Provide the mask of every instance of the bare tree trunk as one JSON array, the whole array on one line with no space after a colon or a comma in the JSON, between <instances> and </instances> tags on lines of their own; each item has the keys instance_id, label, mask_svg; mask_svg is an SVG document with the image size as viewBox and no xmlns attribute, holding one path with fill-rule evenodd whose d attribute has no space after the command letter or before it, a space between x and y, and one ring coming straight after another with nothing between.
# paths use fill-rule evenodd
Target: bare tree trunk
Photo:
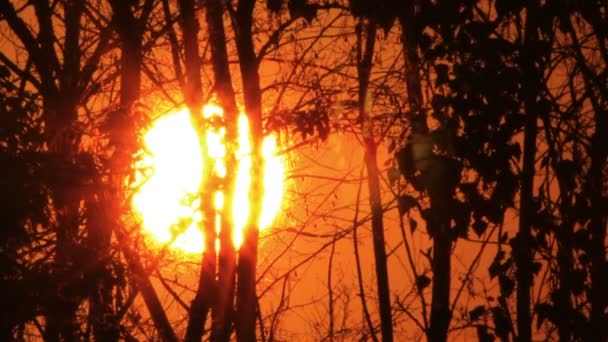
<instances>
[{"instance_id":1,"label":"bare tree trunk","mask_svg":"<svg viewBox=\"0 0 608 342\"><path fill-rule=\"evenodd\" d=\"M557 261L559 268L559 286L555 303L556 308L560 314L557 318L557 328L560 341L570 341L572 337L573 311L571 296L572 292L571 281L574 259L572 244L572 237L574 233L574 221L572 217L572 193L573 189L568 178L576 175L565 174L559 170L562 158L558 151L559 146L553 135L556 130L551 131L553 129L551 120L546 112L540 114L542 119L547 143L549 157L551 158L552 167L555 172L558 183L560 196L559 212L561 216L561 223L556 233L556 237L558 242Z\"/></svg>"},{"instance_id":2,"label":"bare tree trunk","mask_svg":"<svg viewBox=\"0 0 608 342\"><path fill-rule=\"evenodd\" d=\"M606 255L606 245L607 215L605 209L606 198L602 192L606 187L606 181L604 174L608 157L608 149L605 138L608 133L608 111L596 108L594 118L596 127L592 138L591 155L591 166L589 172L591 195L591 220L590 224L591 236L591 330L599 340L606 340L608 336L606 329L607 320L606 310L608 303L606 292L608 284L606 272L607 268Z\"/></svg>"},{"instance_id":3,"label":"bare tree trunk","mask_svg":"<svg viewBox=\"0 0 608 342\"><path fill-rule=\"evenodd\" d=\"M430 194L431 200L432 215L437 219L426 223L433 232L433 255L431 267L433 273L432 296L430 322L429 341L447 341L448 328L451 318L450 304L451 260L451 250L452 246L451 239L449 232L450 227L449 204L451 193L444 189L444 191Z\"/></svg>"},{"instance_id":4,"label":"bare tree trunk","mask_svg":"<svg viewBox=\"0 0 608 342\"><path fill-rule=\"evenodd\" d=\"M523 98L526 115L524 129L523 165L521 180L519 230L513 252L515 256L517 288L516 297L518 336L519 341L531 341L532 336L531 329L531 299L530 294L532 283L532 262L531 235L532 221L535 214L533 207L534 203L533 193L537 136L537 126L538 108L536 99L539 89L542 71L537 70L534 64L534 53L530 50L533 43L537 41L536 17L537 5L535 1L526 7L526 22L521 60L524 73L528 78L523 83Z\"/></svg>"},{"instance_id":5,"label":"bare tree trunk","mask_svg":"<svg viewBox=\"0 0 608 342\"><path fill-rule=\"evenodd\" d=\"M224 111L224 119L226 130L225 142L226 148L226 175L223 180L224 206L222 210L222 218L220 236L220 249L218 261L218 287L216 303L213 309L213 320L211 335L211 341L230 341L234 311L235 272L236 266L236 254L232 239L234 228L232 211L233 207L234 188L238 166L236 158L238 135L238 116L228 59L228 53L226 49L226 35L224 31L224 22L222 18L224 8L221 0L208 0L206 4L207 12L206 18L211 48L211 58L215 80L215 88L219 96L220 103Z\"/></svg>"},{"instance_id":6,"label":"bare tree trunk","mask_svg":"<svg viewBox=\"0 0 608 342\"><path fill-rule=\"evenodd\" d=\"M516 273L517 285L517 317L519 341L530 341L531 337L530 292L530 288L532 280L532 254L530 246L531 234L531 219L530 215L534 215L531 207L533 203L533 188L534 166L536 147L536 135L537 131L536 122L536 115L530 111L532 108L528 107L526 118L524 144L524 159L521 186L521 193L520 216L519 231L517 235L517 251L515 251L517 269Z\"/></svg>"},{"instance_id":7,"label":"bare tree trunk","mask_svg":"<svg viewBox=\"0 0 608 342\"><path fill-rule=\"evenodd\" d=\"M229 341L230 339L234 311L235 275L236 258L234 244L232 239L234 228L232 211L237 165L236 155L238 136L238 114L229 66L223 17L223 2L219 0L206 0L206 18L211 48L211 57L215 80L215 88L218 94L221 106L224 110L224 116L226 131L225 139L226 153L226 173L223 183L224 202L222 211L221 230L219 235L220 247L218 262L218 286L216 302L212 312L213 320L211 336L211 341Z\"/></svg>"},{"instance_id":8,"label":"bare tree trunk","mask_svg":"<svg viewBox=\"0 0 608 342\"><path fill-rule=\"evenodd\" d=\"M333 342L334 340L335 329L334 296L332 280L333 270L333 262L335 254L336 238L334 237L331 249L330 254L328 265L327 276L328 304L329 308L328 316L328 338L329 342Z\"/></svg>"},{"instance_id":9,"label":"bare tree trunk","mask_svg":"<svg viewBox=\"0 0 608 342\"><path fill-rule=\"evenodd\" d=\"M449 233L450 225L450 202L453 192L449 189L439 189L440 191L430 191L431 207L433 215L436 219L428 221L427 225L433 233L433 255L431 267L433 273L430 321L430 326L426 333L429 341L446 341L451 316L450 303L451 265L451 238ZM400 15L400 20L402 27L402 41L404 48L404 52L406 72L406 82L410 112L410 120L412 127L412 133L419 134L424 134L428 133L425 114L422 107L423 102L421 81L419 73L420 67L419 62L417 37L419 29L416 19L414 1L408 1L404 6L404 10Z\"/></svg>"},{"instance_id":10,"label":"bare tree trunk","mask_svg":"<svg viewBox=\"0 0 608 342\"><path fill-rule=\"evenodd\" d=\"M559 267L559 288L557 294L556 308L560 314L558 318L558 330L560 341L570 341L572 338L572 317L573 309L571 301L571 284L572 270L574 265L572 243L571 243L574 232L574 224L570 217L571 203L571 190L567 188L563 181L558 180L560 189L561 204L560 205L560 211L562 218L562 223L559 228L558 237L559 246L558 247L557 260Z\"/></svg>"},{"instance_id":11,"label":"bare tree trunk","mask_svg":"<svg viewBox=\"0 0 608 342\"><path fill-rule=\"evenodd\" d=\"M112 160L113 176L117 178L111 182L114 189L110 201L108 215L113 215L121 211L118 205L122 192L122 178L128 171L130 157L133 148L135 129L130 115L134 102L140 97L141 79L141 70L143 61L142 46L143 25L151 9L152 1L147 0L140 21L135 18L129 4L119 0L112 0L111 4L114 12L116 27L122 42L121 59L120 109L112 114L116 117L110 119L114 123L111 137L115 150ZM113 225L116 236L126 260L136 286L140 292L154 324L163 341L172 342L178 340L155 290L138 257L130 248L130 242L119 223L110 218L108 221ZM110 324L96 327L95 336L97 340L112 340L119 337L119 323L117 317L111 316L103 319L101 324ZM99 288L104 301L106 296L113 290L107 287ZM101 302L102 315L112 308L107 307L110 303Z\"/></svg>"},{"instance_id":12,"label":"bare tree trunk","mask_svg":"<svg viewBox=\"0 0 608 342\"><path fill-rule=\"evenodd\" d=\"M142 37L143 31L128 4L120 1L113 0L109 3L112 7L114 28L120 37L121 45L121 67L120 106L118 110L110 113L108 120L114 124L111 131L111 144L114 148L110 166L112 171L110 180L111 194L107 199L107 203L97 209L107 216L117 215L120 211L123 178L129 166L130 155L133 151L135 131L130 115L132 105L139 97L141 80L140 73L142 61ZM117 341L120 335L119 326L119 320L113 307L113 285L110 279L112 275L105 275L112 271L107 267L110 256L110 245L113 223L113 217L106 217L90 239L95 246L95 263L102 277L91 293L91 318L95 339L99 341ZM150 7L152 1L147 1Z\"/></svg>"},{"instance_id":13,"label":"bare tree trunk","mask_svg":"<svg viewBox=\"0 0 608 342\"><path fill-rule=\"evenodd\" d=\"M382 335L382 341L393 341L392 317L390 299L390 292L385 245L382 202L380 189L379 174L377 163L377 145L373 133L373 123L369 113L371 98L368 90L376 37L376 25L372 22L364 23L360 21L357 27L357 42L359 92L358 97L360 118L365 149L364 159L367 171L367 177L369 193L369 200L372 213L372 228L377 287Z\"/></svg>"},{"instance_id":14,"label":"bare tree trunk","mask_svg":"<svg viewBox=\"0 0 608 342\"><path fill-rule=\"evenodd\" d=\"M251 186L249 195L250 203L250 213L247 226L244 232L243 243L239 251L237 270L237 280L238 278L236 305L236 326L237 340L243 342L252 342L256 340L256 312L257 308L256 279L257 249L259 234L259 220L263 195L264 160L262 156L262 144L263 140L261 94L260 83L258 71L258 61L254 50L252 29L255 0L239 0L233 24L236 35L236 42L243 85L245 107L249 120L250 128L252 157Z\"/></svg>"},{"instance_id":15,"label":"bare tree trunk","mask_svg":"<svg viewBox=\"0 0 608 342\"><path fill-rule=\"evenodd\" d=\"M361 172L361 180L359 183L356 200L356 205L355 214L353 220L353 244L356 268L357 272L357 283L362 307L363 315L365 319L371 338L374 342L378 342L378 340L374 325L372 322L370 314L368 308L364 290L363 279L361 267L361 263L359 249L358 244L359 244L357 236L358 221L359 209L359 204L363 180L362 177L363 172Z\"/></svg>"},{"instance_id":16,"label":"bare tree trunk","mask_svg":"<svg viewBox=\"0 0 608 342\"><path fill-rule=\"evenodd\" d=\"M72 169L79 139L78 133L74 131L73 125L77 119L76 108L78 104L78 85L81 55L79 43L80 31L80 21L83 5L82 1L74 1L65 4L65 38L63 67L60 73L60 60L54 52L55 35L51 23L52 10L48 1L39 1L34 4L37 18L40 28L39 41L46 54L47 68L56 70L60 86L51 93L43 94L45 116L48 116L48 129L47 133L49 150L68 171ZM82 298L70 288L69 283L75 281L78 270L74 256L78 241L79 217L78 204L82 194L70 192L66 184L56 184L54 190L54 202L57 213L57 242L55 259L58 277L62 278L57 289L57 301L47 318L47 335L51 340L58 339L66 341L73 341L77 339L78 326L76 322L76 311ZM55 83L51 78L48 83Z\"/></svg>"},{"instance_id":17,"label":"bare tree trunk","mask_svg":"<svg viewBox=\"0 0 608 342\"><path fill-rule=\"evenodd\" d=\"M212 169L205 166L201 191L201 208L204 218L204 244L205 248L203 253L197 291L189 309L189 318L184 341L201 341L207 315L213 305L216 294L216 257L215 242L216 238L215 225L215 213L213 209L213 195L218 185L210 183ZM197 11L194 0L178 0L180 11L180 24L182 28L184 43L186 78L185 100L190 110L191 117L196 126L203 152L203 159L206 165L211 165L209 158L204 134L205 126L202 116L202 108L203 104L198 35L199 29Z\"/></svg>"},{"instance_id":18,"label":"bare tree trunk","mask_svg":"<svg viewBox=\"0 0 608 342\"><path fill-rule=\"evenodd\" d=\"M420 59L418 55L418 41L417 43L418 32L417 23L415 19L415 8L413 0L407 0L403 8L404 10L399 16L402 28L402 34L401 39L404 49L404 55L406 74L406 85L408 96L408 101L410 109L410 115L413 133L427 133L428 130L426 122L426 118L422 110L423 99L421 81L419 72L420 68Z\"/></svg>"}]
</instances>

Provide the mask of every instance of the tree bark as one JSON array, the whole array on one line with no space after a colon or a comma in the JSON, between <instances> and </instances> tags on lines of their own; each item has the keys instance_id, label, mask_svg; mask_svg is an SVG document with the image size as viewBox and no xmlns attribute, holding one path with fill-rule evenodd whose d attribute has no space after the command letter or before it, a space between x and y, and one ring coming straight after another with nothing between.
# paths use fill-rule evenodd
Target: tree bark
<instances>
[{"instance_id":1,"label":"tree bark","mask_svg":"<svg viewBox=\"0 0 608 342\"><path fill-rule=\"evenodd\" d=\"M445 190L430 194L432 213L436 220L431 220L427 224L433 233L433 256L431 266L433 274L431 311L430 316L430 328L428 334L429 341L446 341L447 339L449 324L451 319L450 302L451 262L451 250L452 246L451 239L449 232L450 227L449 204L452 193Z\"/></svg>"},{"instance_id":2,"label":"tree bark","mask_svg":"<svg viewBox=\"0 0 608 342\"><path fill-rule=\"evenodd\" d=\"M222 183L222 187L224 195L224 202L222 210L221 230L219 234L220 246L218 261L218 281L217 300L212 312L213 319L211 337L211 341L230 341L234 311L235 275L236 258L233 237L234 226L233 221L233 199L235 187L236 173L238 167L236 156L238 137L238 114L229 66L223 17L223 2L219 0L206 0L206 18L211 48L211 57L215 81L215 88L221 105L224 110L224 119L226 131L225 139L226 153L225 162L227 171Z\"/></svg>"},{"instance_id":3,"label":"tree bark","mask_svg":"<svg viewBox=\"0 0 608 342\"><path fill-rule=\"evenodd\" d=\"M258 70L258 61L254 50L252 26L253 22L253 11L255 4L255 0L239 0L233 23L234 30L236 34L236 42L244 94L245 109L249 120L252 157L252 168L251 173L252 181L249 195L250 213L247 225L244 232L243 243L239 251L237 270L236 326L237 340L243 342L252 342L256 340L256 330L255 326L257 305L256 284L257 247L259 235L259 220L263 195L264 160L262 154L263 131L262 125L261 91Z\"/></svg>"},{"instance_id":4,"label":"tree bark","mask_svg":"<svg viewBox=\"0 0 608 342\"><path fill-rule=\"evenodd\" d=\"M141 79L141 69L143 61L142 50L143 20L148 12L152 2L147 0L141 21L135 19L132 11L127 2L117 0L112 0L111 4L114 12L114 20L122 43L121 58L121 74L120 107L114 114L111 137L115 150L112 160L113 175L117 178L111 183L114 188L110 201L108 215L114 215L121 210L118 205L122 191L122 177L128 172L130 156L133 148L135 129L130 115L133 104L140 97ZM173 330L156 292L138 257L130 248L130 242L119 223L110 218L108 221L112 224L114 232L120 245L135 284L141 293L154 325L163 341L172 342L178 340ZM102 338L115 336L119 327L110 327L95 332L96 337ZM103 291L112 291L104 287ZM112 324L119 324L115 320Z\"/></svg>"},{"instance_id":5,"label":"tree bark","mask_svg":"<svg viewBox=\"0 0 608 342\"><path fill-rule=\"evenodd\" d=\"M140 73L142 60L141 55L141 34L135 24L135 19L129 6L125 2L113 0L111 4L113 13L113 23L121 41L120 70L121 74L120 85L120 109L108 115L112 116L110 120L116 124L111 133L111 143L115 149L111 159L112 177L111 184L112 194L107 205L106 215L114 215L119 212L119 205L122 192L121 181L129 165L130 153L133 149L129 141L134 142L129 136L134 137L135 131L129 115L133 104L139 96L141 80ZM112 306L112 284L101 282L96 288L92 296L91 311L94 336L96 340L117 341L119 337L119 323ZM96 237L101 244L97 254L98 262L103 263L109 255L111 229L100 230ZM108 218L107 222L112 222L112 218ZM127 127L127 129L121 129L117 127Z\"/></svg>"},{"instance_id":6,"label":"tree bark","mask_svg":"<svg viewBox=\"0 0 608 342\"><path fill-rule=\"evenodd\" d=\"M574 221L571 214L572 208L572 188L568 178L576 175L567 175L559 171L560 163L562 160L557 148L559 148L553 134L557 130L553 130L552 123L547 112L540 113L542 119L548 148L548 152L558 183L560 197L559 210L561 217L561 223L555 234L558 242L557 261L559 268L559 287L557 291L557 297L555 301L556 309L560 314L557 320L557 328L560 341L570 341L572 338L572 333L573 313L575 309L572 306L571 296L572 292L571 281L574 259L572 244L572 237L574 233Z\"/></svg>"},{"instance_id":7,"label":"tree bark","mask_svg":"<svg viewBox=\"0 0 608 342\"><path fill-rule=\"evenodd\" d=\"M216 294L217 285L215 280L217 259L215 247L216 236L215 227L215 212L213 206L213 195L218 185L211 181L212 177L212 169L205 166L201 191L201 211L204 217L204 244L205 248L202 257L201 266L197 291L189 309L189 318L184 341L201 341L207 315L213 305ZM205 136L206 125L202 116L202 108L203 104L198 35L199 29L196 9L194 0L179 0L180 22L183 34L186 77L185 98L191 115L191 119L197 130L202 150L205 165L212 165L208 154Z\"/></svg>"},{"instance_id":8,"label":"tree bark","mask_svg":"<svg viewBox=\"0 0 608 342\"><path fill-rule=\"evenodd\" d=\"M450 301L451 265L451 238L449 233L450 225L450 208L449 203L453 194L453 189L439 189L442 191L433 191L429 193L431 200L431 210L436 220L427 221L427 225L433 233L433 255L431 267L433 273L430 321L430 328L425 332L429 341L446 341L451 318ZM419 134L425 134L429 132L426 121L426 116L422 108L423 102L421 79L419 74L420 66L418 51L418 43L419 29L416 17L414 1L408 1L404 4L403 11L399 16L402 28L402 43L404 47L404 54L406 73L406 83L408 94L408 101L410 109L410 120L412 127L412 133Z\"/></svg>"},{"instance_id":9,"label":"tree bark","mask_svg":"<svg viewBox=\"0 0 608 342\"><path fill-rule=\"evenodd\" d=\"M385 245L382 202L377 161L377 144L374 138L373 129L373 122L369 112L371 99L368 90L376 37L376 25L372 22L364 23L360 21L357 27L357 43L359 91L358 97L360 118L365 149L364 158L367 171L367 178L369 193L369 201L372 214L372 228L376 275L382 335L382 341L387 342L393 340L392 317L390 299L390 292Z\"/></svg>"},{"instance_id":10,"label":"tree bark","mask_svg":"<svg viewBox=\"0 0 608 342\"><path fill-rule=\"evenodd\" d=\"M537 42L536 12L537 2L532 2L526 8L526 22L521 57L521 66L527 78L523 82L522 93L526 115L524 127L523 165L521 179L519 230L513 252L516 265L516 278L517 282L516 299L518 335L518 341L531 341L532 336L531 327L531 299L530 294L532 283L532 259L531 238L532 220L535 215L533 190L534 186L535 164L537 136L537 126L538 108L536 98L539 92L542 73L535 66L535 54L531 51L533 43Z\"/></svg>"},{"instance_id":11,"label":"tree bark","mask_svg":"<svg viewBox=\"0 0 608 342\"><path fill-rule=\"evenodd\" d=\"M45 133L49 152L55 157L58 164L69 172L73 172L79 137L73 126L77 119L78 91L78 80L80 69L80 20L83 3L77 1L65 4L65 27L64 56L63 65L54 51L56 38L52 25L52 11L48 1L39 1L34 3L35 12L40 31L37 40L42 51L28 49L28 54L45 54L34 58L40 62L36 67L40 72L45 90L42 91L43 103L43 113L47 129ZM77 331L76 312L82 298L72 287L79 271L74 255L78 242L79 217L78 206L83 194L71 192L68 184L53 184L53 199L57 217L56 235L55 264L58 280L55 302L48 311L45 337L52 341L56 340L73 341L78 338ZM57 88L56 81L60 84Z\"/></svg>"},{"instance_id":12,"label":"tree bark","mask_svg":"<svg viewBox=\"0 0 608 342\"><path fill-rule=\"evenodd\" d=\"M120 68L120 100L119 109L109 114L108 120L113 123L110 134L111 139L110 145L115 149L110 161L111 175L110 184L111 194L103 205L98 208L106 217L99 221L106 223L94 231L90 239L95 251L94 259L101 278L93 290L91 297L91 318L95 340L118 341L120 334L119 320L113 307L113 286L108 262L110 258L110 244L113 225L117 224L112 216L116 215L121 212L119 204L124 190L123 183L124 176L128 172L131 156L135 148L135 129L131 117L132 106L140 96L141 81L143 25L152 6L152 0L146 0L142 18L136 18L130 6L123 1L111 0L110 4L113 12L112 25L119 36L121 45Z\"/></svg>"},{"instance_id":13,"label":"tree bark","mask_svg":"<svg viewBox=\"0 0 608 342\"><path fill-rule=\"evenodd\" d=\"M402 11L399 15L402 31L401 40L404 48L403 52L404 56L406 76L406 85L408 96L407 100L410 108L410 117L412 128L412 132L423 134L428 132L425 115L422 111L423 98L421 81L419 72L420 68L420 59L418 53L418 44L417 37L419 36L415 10L415 5L413 0L406 0Z\"/></svg>"},{"instance_id":14,"label":"tree bark","mask_svg":"<svg viewBox=\"0 0 608 342\"><path fill-rule=\"evenodd\" d=\"M594 114L595 126L595 131L592 138L591 155L591 166L589 172L591 195L591 219L590 223L591 237L591 313L590 317L591 323L591 331L595 334L600 334L592 337L601 340L606 340L608 336L606 329L607 319L606 310L608 303L606 288L608 284L607 275L608 265L606 261L606 231L608 227L606 209L606 198L602 192L606 187L606 181L604 174L608 157L608 151L605 138L608 133L608 110L596 110Z\"/></svg>"},{"instance_id":15,"label":"tree bark","mask_svg":"<svg viewBox=\"0 0 608 342\"><path fill-rule=\"evenodd\" d=\"M560 191L560 211L562 218L562 223L559 228L558 237L558 247L557 260L559 267L559 288L557 294L556 308L560 314L558 318L558 332L560 341L570 341L572 338L572 317L573 309L571 301L571 280L574 263L573 256L573 251L571 242L574 231L574 222L570 219L571 201L571 190L567 188L563 181L558 180Z\"/></svg>"}]
</instances>

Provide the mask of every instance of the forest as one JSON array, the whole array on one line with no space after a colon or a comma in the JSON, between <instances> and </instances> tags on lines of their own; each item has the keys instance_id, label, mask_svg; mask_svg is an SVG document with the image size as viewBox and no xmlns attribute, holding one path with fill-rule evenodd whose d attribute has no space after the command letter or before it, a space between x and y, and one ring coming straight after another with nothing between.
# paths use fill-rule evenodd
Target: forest
<instances>
[{"instance_id":1,"label":"forest","mask_svg":"<svg viewBox=\"0 0 608 342\"><path fill-rule=\"evenodd\" d=\"M0 0L0 341L332 341L608 341L608 137L608 2L599 0Z\"/></svg>"}]
</instances>

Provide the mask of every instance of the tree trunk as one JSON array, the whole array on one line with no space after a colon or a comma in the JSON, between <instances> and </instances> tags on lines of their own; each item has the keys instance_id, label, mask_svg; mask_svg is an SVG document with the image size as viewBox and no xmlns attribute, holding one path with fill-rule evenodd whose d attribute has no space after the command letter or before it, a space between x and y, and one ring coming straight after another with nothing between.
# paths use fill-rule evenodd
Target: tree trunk
<instances>
[{"instance_id":1,"label":"tree trunk","mask_svg":"<svg viewBox=\"0 0 608 342\"><path fill-rule=\"evenodd\" d=\"M410 119L413 133L418 133L423 134L428 132L425 114L421 111L423 101L421 81L419 71L420 69L418 51L418 31L415 13L414 0L407 0L399 17L402 28L401 40L404 48L403 52L404 54L406 77L406 85L408 96L408 101L410 112Z\"/></svg>"},{"instance_id":2,"label":"tree trunk","mask_svg":"<svg viewBox=\"0 0 608 342\"><path fill-rule=\"evenodd\" d=\"M238 114L229 66L223 18L223 4L221 0L207 0L206 5L206 18L211 48L211 57L215 80L215 86L221 106L224 110L224 118L226 130L225 140L226 152L225 162L227 171L223 181L224 202L222 211L221 230L219 234L220 246L218 261L218 279L217 300L212 312L213 319L211 337L211 341L229 341L230 339L234 311L235 273L236 258L233 237L234 226L232 212L236 175L238 168L236 157L238 134Z\"/></svg>"},{"instance_id":3,"label":"tree trunk","mask_svg":"<svg viewBox=\"0 0 608 342\"><path fill-rule=\"evenodd\" d=\"M114 28L119 35L121 44L120 68L120 109L109 114L108 120L114 124L111 131L111 145L115 148L111 160L111 178L110 182L111 194L107 199L106 205L98 208L107 217L99 222L100 228L90 227L94 231L90 239L95 251L94 259L101 278L93 290L91 296L91 318L95 340L117 341L120 335L119 322L113 307L113 287L112 282L105 279L111 279L110 270L107 264L110 257L110 244L112 232L113 216L120 212L120 204L123 191L122 182L124 176L128 171L130 160L130 156L134 149L135 131L130 115L133 103L139 98L141 80L140 73L142 61L142 31L128 4L120 1L113 0L109 3L112 7Z\"/></svg>"},{"instance_id":4,"label":"tree trunk","mask_svg":"<svg viewBox=\"0 0 608 342\"><path fill-rule=\"evenodd\" d=\"M243 342L252 342L256 340L255 327L257 305L256 284L257 247L259 235L259 218L261 214L261 204L263 197L264 160L262 154L263 131L262 124L261 91L258 70L258 63L254 48L252 27L253 19L254 0L239 0L233 24L236 35L236 43L243 86L245 107L250 126L250 136L252 156L252 165L251 174L252 180L249 194L250 212L247 225L244 232L243 243L239 251L237 270L236 326L237 340Z\"/></svg>"},{"instance_id":5,"label":"tree trunk","mask_svg":"<svg viewBox=\"0 0 608 342\"><path fill-rule=\"evenodd\" d=\"M556 308L560 313L557 324L560 341L570 341L572 338L572 317L573 309L571 301L571 280L574 263L573 256L573 251L571 242L574 231L574 225L570 217L571 199L570 190L566 188L563 184L560 184L560 196L561 198L560 211L562 218L562 223L559 228L558 237L558 247L557 260L559 267L559 288L557 294Z\"/></svg>"},{"instance_id":6,"label":"tree trunk","mask_svg":"<svg viewBox=\"0 0 608 342\"><path fill-rule=\"evenodd\" d=\"M451 266L451 238L449 233L450 225L450 208L449 203L453 194L453 189L439 189L442 191L433 191L429 194L431 198L431 209L434 217L439 219L427 221L427 225L433 233L433 255L431 267L433 273L430 321L430 327L426 332L427 338L431 341L446 341L451 318L450 301ZM404 54L406 73L406 82L410 112L410 120L412 127L412 133L425 134L429 131L426 122L426 117L422 107L423 102L418 51L418 43L419 29L416 19L414 1L407 1L400 16L400 20L402 27L402 43L404 47Z\"/></svg>"},{"instance_id":7,"label":"tree trunk","mask_svg":"<svg viewBox=\"0 0 608 342\"><path fill-rule=\"evenodd\" d=\"M129 171L130 157L135 148L135 128L131 116L133 104L139 99L141 84L141 71L143 60L142 52L143 26L151 10L152 0L146 0L140 19L135 17L131 7L125 1L113 0L110 3L112 7L115 26L121 40L121 72L120 107L118 111L111 113L110 121L112 122L111 143L115 149L111 160L112 176L111 185L112 191L106 211L106 215L115 215L121 211L119 204L124 190L122 184L123 178ZM140 291L157 330L164 341L178 341L158 297L138 257L131 251L129 241L122 230L121 224L111 217L107 221L113 228L133 277L135 284ZM100 283L97 292L97 298L93 307L94 313L101 320L93 327L96 340L112 341L119 338L119 321L112 309L112 285ZM111 231L105 231L102 239L111 239ZM108 257L109 249L101 250L102 257Z\"/></svg>"},{"instance_id":8,"label":"tree trunk","mask_svg":"<svg viewBox=\"0 0 608 342\"><path fill-rule=\"evenodd\" d=\"M43 94L45 111L44 115L48 117L48 149L66 171L80 177L75 169L75 156L79 142L79 135L73 127L77 119L78 85L81 57L79 42L80 34L80 21L83 5L82 1L74 1L65 4L65 27L64 58L61 72L56 75L60 85L56 93ZM74 285L82 270L75 259L75 253L78 246L79 216L79 203L84 194L73 191L72 184L55 184L54 193L54 203L57 214L57 241L55 258L58 280L57 301L47 317L47 334L50 340L58 339L66 341L75 341L78 337L78 325L76 321L76 312L82 299L81 295L74 290ZM54 48L56 38L52 27L52 11L48 1L35 2L36 15L40 28L40 46L46 50ZM47 52L47 67L60 68L60 62L56 54Z\"/></svg>"},{"instance_id":9,"label":"tree trunk","mask_svg":"<svg viewBox=\"0 0 608 342\"><path fill-rule=\"evenodd\" d=\"M429 341L447 341L448 329L451 318L450 303L451 259L451 250L452 246L451 239L449 232L450 227L449 202L453 191L442 191L430 194L432 213L437 219L427 223L430 229L433 233L433 255L431 267L433 274L431 311L430 318L430 330L428 333Z\"/></svg>"},{"instance_id":10,"label":"tree trunk","mask_svg":"<svg viewBox=\"0 0 608 342\"><path fill-rule=\"evenodd\" d=\"M604 340L608 339L608 333L605 328L608 321L606 310L608 306L608 296L606 295L608 263L606 261L606 231L608 227L606 208L607 199L604 193L608 183L604 176L607 167L608 155L608 148L605 137L608 133L608 109L594 104L594 111L595 131L592 137L591 146L591 165L589 171L589 178L591 193L591 218L590 222L591 240L591 289L590 293L591 309L591 330L597 340Z\"/></svg>"},{"instance_id":11,"label":"tree trunk","mask_svg":"<svg viewBox=\"0 0 608 342\"><path fill-rule=\"evenodd\" d=\"M572 193L573 189L568 177L575 177L575 175L567 175L559 170L561 160L561 156L558 152L559 147L555 141L553 133L557 131L559 137L559 130L553 130L551 119L546 111L539 114L542 118L547 144L549 157L558 182L559 192L560 195L559 212L561 216L561 223L555 234L558 242L557 261L559 268L559 286L555 303L557 311L560 312L556 324L560 341L570 341L572 337L573 314L575 310L572 306L571 296L572 292L571 281L574 259L572 244L572 237L574 233L574 226L575 222L572 217Z\"/></svg>"},{"instance_id":12,"label":"tree trunk","mask_svg":"<svg viewBox=\"0 0 608 342\"><path fill-rule=\"evenodd\" d=\"M197 291L189 309L189 318L184 341L201 341L207 315L213 304L216 294L216 257L215 243L216 239L215 224L215 212L213 208L213 198L217 185L210 182L212 172L211 168L205 166L201 191L201 208L204 218L204 244L205 248L202 257L201 266ZM202 114L202 108L203 104L198 35L199 29L197 14L194 0L179 0L180 16L180 23L183 33L186 77L185 100L190 110L191 118L198 132L205 165L212 165L208 154L204 132L206 127Z\"/></svg>"},{"instance_id":13,"label":"tree trunk","mask_svg":"<svg viewBox=\"0 0 608 342\"><path fill-rule=\"evenodd\" d=\"M607 276L606 247L605 243L607 226L606 199L602 192L606 187L606 180L604 176L608 154L605 137L608 133L608 111L603 110L595 112L594 118L596 127L592 139L591 156L592 160L589 172L591 193L591 219L590 223L591 239L591 330L599 340L606 340L608 336L606 329L607 319L606 310L608 303L606 289L608 285Z\"/></svg>"},{"instance_id":14,"label":"tree trunk","mask_svg":"<svg viewBox=\"0 0 608 342\"><path fill-rule=\"evenodd\" d=\"M372 213L372 228L376 276L382 335L382 342L388 342L393 341L393 336L392 317L390 299L390 291L387 264L387 258L385 250L385 244L383 220L383 213L380 190L379 177L379 172L377 166L377 159L376 155L377 149L376 142L366 141L365 146L366 151L364 156L367 172L369 195L369 200Z\"/></svg>"},{"instance_id":15,"label":"tree trunk","mask_svg":"<svg viewBox=\"0 0 608 342\"><path fill-rule=\"evenodd\" d=\"M357 48L358 66L359 92L358 97L360 118L365 150L364 159L367 171L367 178L369 193L369 201L372 214L372 228L377 287L382 335L382 341L393 341L392 317L390 299L390 292L385 245L382 202L377 161L377 145L374 139L372 119L369 112L371 100L368 90L376 37L376 24L372 22L364 23L360 21L357 27Z\"/></svg>"},{"instance_id":16,"label":"tree trunk","mask_svg":"<svg viewBox=\"0 0 608 342\"><path fill-rule=\"evenodd\" d=\"M531 50L533 45L537 40L536 16L537 4L532 2L526 8L526 22L521 57L521 66L527 78L523 82L523 94L524 108L526 115L524 129L523 165L521 178L520 209L519 229L513 251L516 267L516 278L517 282L516 297L518 340L523 342L530 341L532 337L531 326L531 299L530 294L532 283L532 259L531 238L532 220L535 215L533 190L534 186L535 164L537 136L537 126L538 108L536 98L538 94L542 72L536 69L534 61L535 55Z\"/></svg>"}]
</instances>

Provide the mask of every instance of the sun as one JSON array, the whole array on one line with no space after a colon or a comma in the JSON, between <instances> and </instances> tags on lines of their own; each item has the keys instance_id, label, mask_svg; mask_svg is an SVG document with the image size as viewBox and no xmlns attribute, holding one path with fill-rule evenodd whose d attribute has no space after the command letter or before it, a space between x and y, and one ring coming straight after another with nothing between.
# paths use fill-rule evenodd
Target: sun
<instances>
[{"instance_id":1,"label":"sun","mask_svg":"<svg viewBox=\"0 0 608 342\"><path fill-rule=\"evenodd\" d=\"M143 231L156 245L166 245L186 253L201 253L204 247L201 226L202 218L198 193L201 184L204 167L212 167L215 175L221 178L226 174L224 128L210 129L204 133L209 156L213 161L213 165L204 165L199 137L191 122L189 111L185 108L162 116L156 120L144 134L143 156L138 163L139 176L135 186L136 190L131 204L141 220ZM237 249L242 243L242 235L249 213L248 195L251 184L251 147L249 141L249 123L245 114L240 114L238 120L238 148L236 154L238 164L232 213L234 225L233 243ZM264 194L259 222L260 230L270 226L281 208L284 189L285 162L281 156L277 155L278 146L275 136L267 136L263 143L262 152L265 160L264 179ZM224 112L216 105L205 105L203 112L205 117L222 116ZM223 193L219 191L214 194L214 208L219 213L223 206Z\"/></svg>"}]
</instances>

